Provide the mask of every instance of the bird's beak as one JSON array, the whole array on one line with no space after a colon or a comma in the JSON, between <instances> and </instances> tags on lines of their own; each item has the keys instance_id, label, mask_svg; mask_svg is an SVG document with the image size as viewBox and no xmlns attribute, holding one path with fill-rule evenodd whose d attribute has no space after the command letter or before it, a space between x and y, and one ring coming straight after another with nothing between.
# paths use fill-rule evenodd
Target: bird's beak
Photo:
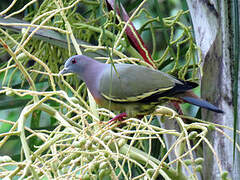
<instances>
[{"instance_id":1,"label":"bird's beak","mask_svg":"<svg viewBox=\"0 0 240 180\"><path fill-rule=\"evenodd\" d=\"M64 75L62 74L70 73L69 69L65 67L65 68L62 69L59 73L59 75Z\"/></svg>"}]
</instances>

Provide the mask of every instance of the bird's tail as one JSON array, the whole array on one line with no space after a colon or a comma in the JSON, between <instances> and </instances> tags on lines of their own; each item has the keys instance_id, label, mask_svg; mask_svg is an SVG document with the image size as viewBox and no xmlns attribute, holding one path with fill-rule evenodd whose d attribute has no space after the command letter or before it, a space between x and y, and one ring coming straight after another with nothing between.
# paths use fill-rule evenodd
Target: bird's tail
<instances>
[{"instance_id":1,"label":"bird's tail","mask_svg":"<svg viewBox=\"0 0 240 180\"><path fill-rule=\"evenodd\" d=\"M203 108L219 113L223 113L223 111L217 107L210 103L206 101L199 98L185 96L180 98L182 99L182 100L189 103Z\"/></svg>"}]
</instances>

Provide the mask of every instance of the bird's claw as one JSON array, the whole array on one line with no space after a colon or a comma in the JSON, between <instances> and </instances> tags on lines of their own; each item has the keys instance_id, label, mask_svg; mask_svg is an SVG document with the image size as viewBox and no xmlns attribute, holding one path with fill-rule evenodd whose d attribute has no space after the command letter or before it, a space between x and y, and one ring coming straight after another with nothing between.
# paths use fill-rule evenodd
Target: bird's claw
<instances>
[{"instance_id":1,"label":"bird's claw","mask_svg":"<svg viewBox=\"0 0 240 180\"><path fill-rule=\"evenodd\" d=\"M127 113L121 113L119 114L110 120L108 121L108 125L109 124L115 121L122 121L127 117Z\"/></svg>"}]
</instances>

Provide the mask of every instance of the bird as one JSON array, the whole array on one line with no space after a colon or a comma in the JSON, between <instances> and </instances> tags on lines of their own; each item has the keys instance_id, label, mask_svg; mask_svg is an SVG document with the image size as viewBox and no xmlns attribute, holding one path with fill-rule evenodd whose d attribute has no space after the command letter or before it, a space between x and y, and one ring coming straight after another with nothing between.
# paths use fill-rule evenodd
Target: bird
<instances>
[{"instance_id":1,"label":"bird","mask_svg":"<svg viewBox=\"0 0 240 180\"><path fill-rule=\"evenodd\" d=\"M167 73L144 66L132 64L108 64L97 61L85 55L74 55L65 62L64 68L58 73L62 75L68 73L75 73L79 78L85 82L87 87L99 106L114 111L120 112L120 114L113 119L122 119L125 117L139 117L153 113L158 105L162 104L170 100L189 103L218 113L224 113L221 109L195 95L192 90L198 86L198 84L194 82L180 80L171 75L167 74Z\"/></svg>"}]
</instances>

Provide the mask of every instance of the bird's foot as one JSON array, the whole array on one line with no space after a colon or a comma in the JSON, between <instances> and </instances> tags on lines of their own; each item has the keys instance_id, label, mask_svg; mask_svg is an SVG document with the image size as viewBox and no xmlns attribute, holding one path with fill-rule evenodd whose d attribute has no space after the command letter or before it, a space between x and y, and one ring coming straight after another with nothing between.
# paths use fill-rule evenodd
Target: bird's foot
<instances>
[{"instance_id":1,"label":"bird's foot","mask_svg":"<svg viewBox=\"0 0 240 180\"><path fill-rule=\"evenodd\" d=\"M123 119L127 117L127 113L123 112L125 113L121 113L119 114L109 121L108 120L108 124L109 124L115 121L121 121L125 120Z\"/></svg>"}]
</instances>

